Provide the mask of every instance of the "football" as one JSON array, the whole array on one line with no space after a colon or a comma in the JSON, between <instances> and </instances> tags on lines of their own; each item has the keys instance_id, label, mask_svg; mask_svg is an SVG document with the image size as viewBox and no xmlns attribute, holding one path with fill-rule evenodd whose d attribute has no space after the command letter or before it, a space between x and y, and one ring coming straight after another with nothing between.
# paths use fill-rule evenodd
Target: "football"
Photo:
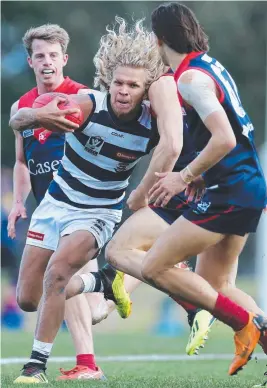
<instances>
[{"instance_id":1,"label":"football","mask_svg":"<svg viewBox=\"0 0 267 388\"><path fill-rule=\"evenodd\" d=\"M79 125L79 126L83 123L84 119L83 113L78 103L77 103L72 99L71 99L69 95L61 93L44 93L46 94L42 94L36 98L32 106L34 108L40 108L46 105L51 102L54 98L58 96L66 98L66 102L61 102L58 104L58 108L62 110L71 109L73 109L76 108L81 110L77 113L73 113L65 116L66 119Z\"/></svg>"}]
</instances>

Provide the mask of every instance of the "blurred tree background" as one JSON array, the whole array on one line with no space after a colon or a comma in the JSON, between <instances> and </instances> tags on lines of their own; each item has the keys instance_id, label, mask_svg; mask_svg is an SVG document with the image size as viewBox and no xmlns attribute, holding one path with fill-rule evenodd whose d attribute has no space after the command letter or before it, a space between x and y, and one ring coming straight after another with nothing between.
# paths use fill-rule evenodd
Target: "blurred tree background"
<instances>
[{"instance_id":1,"label":"blurred tree background","mask_svg":"<svg viewBox=\"0 0 267 388\"><path fill-rule=\"evenodd\" d=\"M98 48L99 40L104 33L106 25L112 24L116 14L129 20L146 17L145 23L149 26L151 11L160 3L141 1L100 2L74 1L2 1L2 146L2 166L13 167L15 157L14 142L14 135L8 126L10 107L24 93L35 86L34 74L28 66L25 53L21 39L28 28L46 23L57 23L67 30L71 39L69 47L69 61L64 73L77 81L92 87L94 73L93 58ZM255 127L256 146L260 146L264 140L265 100L266 80L266 42L267 8L266 2L249 1L245 2L239 1L224 2L192 1L194 2L182 2L194 11L210 38L210 55L215 57L230 71L238 86L244 106L251 117ZM133 179L131 187L137 183L145 169L145 163L138 167ZM248 245L246 257L253 255Z\"/></svg>"},{"instance_id":2,"label":"blurred tree background","mask_svg":"<svg viewBox=\"0 0 267 388\"><path fill-rule=\"evenodd\" d=\"M14 162L14 139L12 131L8 127L9 114L12 103L28 90L34 86L35 82L33 73L27 64L26 57L21 40L22 36L29 27L36 26L46 23L58 23L69 32L71 39L68 52L70 57L65 73L76 80L91 86L94 74L93 57L98 48L99 39L105 32L105 26L113 22L115 15L119 15L128 19L146 17L146 22L149 26L151 11L160 3L156 2L135 2L127 1L115 2L57 1L53 2L41 1L20 1L14 2L2 1L2 8L2 160L5 165L12 166ZM210 38L211 48L210 53L220 61L229 69L239 88L243 103L253 120L256 130L255 135L258 146L263 140L264 131L265 99L265 87L267 6L265 2L209 2L183 2L195 11L197 16Z\"/></svg>"}]
</instances>

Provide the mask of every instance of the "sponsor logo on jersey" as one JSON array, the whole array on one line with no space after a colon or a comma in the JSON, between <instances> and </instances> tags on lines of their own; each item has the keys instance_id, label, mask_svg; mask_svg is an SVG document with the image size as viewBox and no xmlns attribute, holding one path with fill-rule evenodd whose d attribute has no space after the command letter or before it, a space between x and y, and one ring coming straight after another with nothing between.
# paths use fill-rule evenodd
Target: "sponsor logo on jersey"
<instances>
[{"instance_id":1,"label":"sponsor logo on jersey","mask_svg":"<svg viewBox=\"0 0 267 388\"><path fill-rule=\"evenodd\" d=\"M22 133L23 137L26 138L27 138L33 135L34 134L34 130L32 129L26 129L28 130L24 130Z\"/></svg>"},{"instance_id":2,"label":"sponsor logo on jersey","mask_svg":"<svg viewBox=\"0 0 267 388\"><path fill-rule=\"evenodd\" d=\"M122 133L118 133L118 132L113 131L112 130L111 135L121 138L124 138L124 135Z\"/></svg>"},{"instance_id":3,"label":"sponsor logo on jersey","mask_svg":"<svg viewBox=\"0 0 267 388\"><path fill-rule=\"evenodd\" d=\"M117 151L116 156L122 159L131 160L129 161L134 161L138 159L138 157L134 155L123 153L125 152L118 152Z\"/></svg>"},{"instance_id":4,"label":"sponsor logo on jersey","mask_svg":"<svg viewBox=\"0 0 267 388\"><path fill-rule=\"evenodd\" d=\"M46 236L42 233L34 232L35 231L28 230L27 237L32 239L36 239L37 240L42 241L44 240L44 236Z\"/></svg>"},{"instance_id":5,"label":"sponsor logo on jersey","mask_svg":"<svg viewBox=\"0 0 267 388\"><path fill-rule=\"evenodd\" d=\"M41 162L37 163L36 163L34 159L29 159L27 163L28 165L28 169L30 174L35 176L44 174L57 171L61 162L60 160L46 161L42 163Z\"/></svg>"},{"instance_id":6,"label":"sponsor logo on jersey","mask_svg":"<svg viewBox=\"0 0 267 388\"><path fill-rule=\"evenodd\" d=\"M100 136L93 135L89 137L87 143L86 141L85 147L84 147L86 151L96 156L97 155L99 154L103 146L105 138L104 140L104 138Z\"/></svg>"}]
</instances>

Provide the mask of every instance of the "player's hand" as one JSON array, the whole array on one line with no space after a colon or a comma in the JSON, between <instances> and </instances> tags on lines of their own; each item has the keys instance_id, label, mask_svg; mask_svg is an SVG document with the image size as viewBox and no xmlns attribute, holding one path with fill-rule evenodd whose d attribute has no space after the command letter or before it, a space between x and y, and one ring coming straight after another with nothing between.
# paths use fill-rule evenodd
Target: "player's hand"
<instances>
[{"instance_id":1,"label":"player's hand","mask_svg":"<svg viewBox=\"0 0 267 388\"><path fill-rule=\"evenodd\" d=\"M200 177L195 178L187 187L185 191L185 195L188 197L188 201L191 202L199 202L205 193L206 189L205 183L203 178L201 177L203 176L198 176Z\"/></svg>"},{"instance_id":2,"label":"player's hand","mask_svg":"<svg viewBox=\"0 0 267 388\"><path fill-rule=\"evenodd\" d=\"M183 181L179 172L171 172L167 173L155 173L160 178L158 182L153 186L149 192L149 202L154 202L154 206L159 207L163 207L167 205L170 200L174 195L178 194L183 191L184 191L187 186L187 184Z\"/></svg>"},{"instance_id":3,"label":"player's hand","mask_svg":"<svg viewBox=\"0 0 267 388\"><path fill-rule=\"evenodd\" d=\"M7 225L8 237L9 237L13 239L16 237L15 225L17 221L19 218L26 219L27 217L26 209L22 203L17 203L13 205L13 206L8 217L8 227Z\"/></svg>"},{"instance_id":4,"label":"player's hand","mask_svg":"<svg viewBox=\"0 0 267 388\"><path fill-rule=\"evenodd\" d=\"M53 132L73 132L80 126L72 121L66 119L64 116L76 113L79 113L79 109L75 108L68 109L62 110L58 108L58 104L62 102L66 102L67 100L66 98L58 96L57 95L54 99L45 106L41 108L36 108L36 118L40 125L40 126L45 128Z\"/></svg>"},{"instance_id":5,"label":"player's hand","mask_svg":"<svg viewBox=\"0 0 267 388\"><path fill-rule=\"evenodd\" d=\"M130 210L135 211L139 210L140 208L148 206L148 198L141 190L137 188L138 189L133 190L128 198L127 203L128 206Z\"/></svg>"}]
</instances>

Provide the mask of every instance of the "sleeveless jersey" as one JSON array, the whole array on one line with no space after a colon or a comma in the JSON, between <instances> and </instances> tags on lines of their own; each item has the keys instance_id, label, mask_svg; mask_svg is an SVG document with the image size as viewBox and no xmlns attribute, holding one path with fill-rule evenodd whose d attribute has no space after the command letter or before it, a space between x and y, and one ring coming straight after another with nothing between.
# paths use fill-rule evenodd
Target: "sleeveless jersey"
<instances>
[{"instance_id":1,"label":"sleeveless jersey","mask_svg":"<svg viewBox=\"0 0 267 388\"><path fill-rule=\"evenodd\" d=\"M46 198L51 201L60 201L60 206L79 208L101 208L122 209L125 192L131 174L135 166L143 155L148 154L153 147L158 143L159 137L156 124L156 119L151 116L149 102L142 102L139 118L126 122L119 120L112 110L110 102L110 95L92 89L90 96L94 104L93 111L79 131L66 134L65 153L58 171L50 185Z\"/></svg>"},{"instance_id":2,"label":"sleeveless jersey","mask_svg":"<svg viewBox=\"0 0 267 388\"><path fill-rule=\"evenodd\" d=\"M35 198L38 204L41 202L49 185L53 178L53 174L58 168L63 155L65 136L64 134L56 134L42 128L38 129L27 129L21 132L23 139L23 144L24 154L30 175L32 190ZM63 82L54 92L59 92L67 94L76 94L81 89L87 87L72 80L66 76ZM38 89L35 87L22 96L19 100L18 108L32 107L33 103L38 96Z\"/></svg>"},{"instance_id":3,"label":"sleeveless jersey","mask_svg":"<svg viewBox=\"0 0 267 388\"><path fill-rule=\"evenodd\" d=\"M218 163L203 175L207 187L210 187L210 191L213 203L227 203L248 208L264 208L266 201L266 184L255 147L253 136L254 129L249 117L242 106L236 85L231 76L223 66L215 59L207 55L207 53L194 52L187 55L176 71L174 77L177 83L183 72L189 69L197 69L209 75L215 82L220 92L219 100L223 107L227 115L235 135L237 144L235 148ZM212 136L194 109L186 104L179 95L180 101L186 113L185 119L188 125L191 136L197 152L201 152Z\"/></svg>"}]
</instances>

